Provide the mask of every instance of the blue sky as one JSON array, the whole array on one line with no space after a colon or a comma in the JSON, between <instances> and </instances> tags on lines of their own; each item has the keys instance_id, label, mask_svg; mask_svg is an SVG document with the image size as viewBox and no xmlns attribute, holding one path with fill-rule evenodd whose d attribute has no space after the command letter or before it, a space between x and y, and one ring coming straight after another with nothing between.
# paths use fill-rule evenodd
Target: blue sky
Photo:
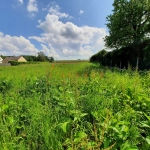
<instances>
[{"instance_id":1,"label":"blue sky","mask_svg":"<svg viewBox=\"0 0 150 150\"><path fill-rule=\"evenodd\" d=\"M52 56L56 59L89 59L91 55L92 55L104 48L104 41L103 39L108 33L106 26L106 16L112 13L112 6L113 0L54 0L56 1L47 0L1 0L0 5L0 55L36 55L39 51L43 51L47 56Z\"/></svg>"}]
</instances>

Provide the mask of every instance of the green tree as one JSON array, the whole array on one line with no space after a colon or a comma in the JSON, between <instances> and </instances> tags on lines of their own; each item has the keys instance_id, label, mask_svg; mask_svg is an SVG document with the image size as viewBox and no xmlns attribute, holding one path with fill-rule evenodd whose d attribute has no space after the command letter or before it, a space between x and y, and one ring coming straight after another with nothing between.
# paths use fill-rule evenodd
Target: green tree
<instances>
[{"instance_id":1,"label":"green tree","mask_svg":"<svg viewBox=\"0 0 150 150\"><path fill-rule=\"evenodd\" d=\"M100 51L92 56L91 55L90 62L98 62L102 64L103 66L105 63L105 56L107 53L107 51L103 49L103 50Z\"/></svg>"},{"instance_id":2,"label":"green tree","mask_svg":"<svg viewBox=\"0 0 150 150\"><path fill-rule=\"evenodd\" d=\"M54 57L49 57L49 62L54 62Z\"/></svg>"},{"instance_id":3,"label":"green tree","mask_svg":"<svg viewBox=\"0 0 150 150\"><path fill-rule=\"evenodd\" d=\"M48 60L48 57L44 54L45 53L41 51L39 52L38 53L37 60L39 61L43 61L41 62L46 61Z\"/></svg>"},{"instance_id":4,"label":"green tree","mask_svg":"<svg viewBox=\"0 0 150 150\"><path fill-rule=\"evenodd\" d=\"M109 30L109 35L105 37L106 46L110 48L117 48L125 47L131 45L133 45L135 49L135 54L138 58L140 55L140 48L139 46L135 46L137 45L147 38L150 32L150 0L114 0L113 6L114 6L113 14L109 15L106 19L107 19L107 24L106 24Z\"/></svg>"}]
</instances>

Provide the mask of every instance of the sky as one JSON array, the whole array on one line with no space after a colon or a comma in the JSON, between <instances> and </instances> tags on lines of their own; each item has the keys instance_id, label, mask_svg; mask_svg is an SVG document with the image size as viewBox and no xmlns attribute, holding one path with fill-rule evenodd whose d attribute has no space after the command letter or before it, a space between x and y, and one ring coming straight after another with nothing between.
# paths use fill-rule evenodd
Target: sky
<instances>
[{"instance_id":1,"label":"sky","mask_svg":"<svg viewBox=\"0 0 150 150\"><path fill-rule=\"evenodd\" d=\"M106 17L112 13L112 6L113 0L51 0L0 0L0 55L9 56L13 55L17 56L24 55L32 55L36 56L39 51L41 51L49 57L53 57L57 60L68 60L85 59L89 59L92 55L105 48L104 44L104 37L108 34L108 30L106 26Z\"/></svg>"}]
</instances>

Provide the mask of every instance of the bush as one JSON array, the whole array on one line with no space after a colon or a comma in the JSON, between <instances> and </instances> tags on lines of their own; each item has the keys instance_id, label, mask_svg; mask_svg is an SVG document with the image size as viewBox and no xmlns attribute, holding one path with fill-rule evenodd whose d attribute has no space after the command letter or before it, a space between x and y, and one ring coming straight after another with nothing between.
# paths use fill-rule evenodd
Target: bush
<instances>
[{"instance_id":1,"label":"bush","mask_svg":"<svg viewBox=\"0 0 150 150\"><path fill-rule=\"evenodd\" d=\"M27 62L20 62L14 61L10 61L8 62L12 65L10 66L15 66L23 64L30 64Z\"/></svg>"},{"instance_id":2,"label":"bush","mask_svg":"<svg viewBox=\"0 0 150 150\"><path fill-rule=\"evenodd\" d=\"M53 57L49 57L49 62L54 62L54 58Z\"/></svg>"},{"instance_id":3,"label":"bush","mask_svg":"<svg viewBox=\"0 0 150 150\"><path fill-rule=\"evenodd\" d=\"M36 64L39 63L34 61L26 62L20 62L14 61L10 61L8 62L12 65L10 66L16 66L24 64Z\"/></svg>"}]
</instances>

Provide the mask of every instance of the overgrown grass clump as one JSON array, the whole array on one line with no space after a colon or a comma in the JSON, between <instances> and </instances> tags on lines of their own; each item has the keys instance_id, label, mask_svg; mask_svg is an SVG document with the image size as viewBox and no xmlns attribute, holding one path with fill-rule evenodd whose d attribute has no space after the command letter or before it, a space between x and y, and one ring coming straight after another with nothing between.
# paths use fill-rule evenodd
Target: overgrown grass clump
<instances>
[{"instance_id":1,"label":"overgrown grass clump","mask_svg":"<svg viewBox=\"0 0 150 150\"><path fill-rule=\"evenodd\" d=\"M113 71L105 68L100 68L99 66L87 63L73 64L54 64L44 63L42 64L35 64L22 66L8 67L0 67L1 74L0 85L0 149L9 150L81 150L96 150L101 149L114 150L118 149L125 150L150 150L150 72L140 72L128 70L122 70L122 71L115 69Z\"/></svg>"}]
</instances>

